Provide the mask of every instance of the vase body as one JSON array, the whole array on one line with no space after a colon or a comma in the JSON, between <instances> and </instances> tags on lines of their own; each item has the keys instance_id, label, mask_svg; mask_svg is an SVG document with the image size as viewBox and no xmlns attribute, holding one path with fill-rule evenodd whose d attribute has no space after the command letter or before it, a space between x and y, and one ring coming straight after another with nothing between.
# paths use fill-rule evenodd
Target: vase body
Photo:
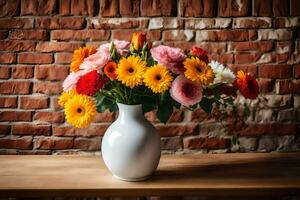
<instances>
[{"instance_id":1,"label":"vase body","mask_svg":"<svg viewBox=\"0 0 300 200\"><path fill-rule=\"evenodd\" d=\"M157 168L160 158L161 153L160 146L160 136L155 128L143 115L141 105L132 105L118 104L119 110L119 115L116 121L111 124L104 136L102 142L102 156L105 163L109 170L116 178L127 181L140 181L149 178Z\"/></svg>"}]
</instances>

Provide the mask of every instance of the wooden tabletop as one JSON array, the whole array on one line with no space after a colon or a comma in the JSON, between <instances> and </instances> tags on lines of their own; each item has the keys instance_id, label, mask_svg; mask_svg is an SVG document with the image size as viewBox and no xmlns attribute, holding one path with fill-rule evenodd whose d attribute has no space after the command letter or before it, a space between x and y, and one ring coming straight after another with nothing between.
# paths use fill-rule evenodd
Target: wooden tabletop
<instances>
[{"instance_id":1,"label":"wooden tabletop","mask_svg":"<svg viewBox=\"0 0 300 200\"><path fill-rule=\"evenodd\" d=\"M0 197L35 197L50 196L54 197L75 196L97 197L106 196L195 196L253 196L267 195L271 196L284 195L300 195L300 153L260 153L252 154L248 153L240 154L209 154L187 155L168 155L162 156L158 169L152 178L147 181L141 182L124 182L113 178L105 166L100 156L72 156L68 155L64 156L18 156L6 155L0 156Z\"/></svg>"}]
</instances>

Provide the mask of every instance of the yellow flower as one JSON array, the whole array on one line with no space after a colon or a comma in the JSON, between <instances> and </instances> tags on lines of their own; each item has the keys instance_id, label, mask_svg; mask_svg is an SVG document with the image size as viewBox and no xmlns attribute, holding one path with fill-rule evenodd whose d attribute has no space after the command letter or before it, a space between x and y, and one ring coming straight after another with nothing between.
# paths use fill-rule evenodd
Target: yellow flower
<instances>
[{"instance_id":1,"label":"yellow flower","mask_svg":"<svg viewBox=\"0 0 300 200\"><path fill-rule=\"evenodd\" d=\"M75 72L79 71L80 64L84 61L85 58L97 52L95 47L80 47L80 48L75 50L73 54L72 61L70 67L71 72Z\"/></svg>"},{"instance_id":2,"label":"yellow flower","mask_svg":"<svg viewBox=\"0 0 300 200\"><path fill-rule=\"evenodd\" d=\"M58 99L58 104L63 107L67 101L73 97L73 96L77 94L76 90L72 89L74 90L71 90L67 92L63 92Z\"/></svg>"},{"instance_id":3,"label":"yellow flower","mask_svg":"<svg viewBox=\"0 0 300 200\"><path fill-rule=\"evenodd\" d=\"M214 74L213 71L210 66L196 57L192 57L186 59L183 64L186 69L185 73L184 73L187 78L198 83L200 83L204 85L207 85L213 82L214 78Z\"/></svg>"},{"instance_id":4,"label":"yellow flower","mask_svg":"<svg viewBox=\"0 0 300 200\"><path fill-rule=\"evenodd\" d=\"M76 94L70 99L65 103L65 114L67 122L71 124L77 128L84 128L88 126L91 122L96 114L96 106L94 101L87 96L85 95Z\"/></svg>"},{"instance_id":5,"label":"yellow flower","mask_svg":"<svg viewBox=\"0 0 300 200\"><path fill-rule=\"evenodd\" d=\"M131 88L142 84L143 82L143 76L146 69L146 64L140 57L136 56L130 56L127 58L122 58L120 61L116 70L117 75L117 79L127 86Z\"/></svg>"},{"instance_id":6,"label":"yellow flower","mask_svg":"<svg viewBox=\"0 0 300 200\"><path fill-rule=\"evenodd\" d=\"M170 86L172 82L173 78L171 74L168 69L165 66L158 64L150 68L148 68L144 75L144 79L145 85L151 89L154 93L162 93L166 91Z\"/></svg>"}]
</instances>

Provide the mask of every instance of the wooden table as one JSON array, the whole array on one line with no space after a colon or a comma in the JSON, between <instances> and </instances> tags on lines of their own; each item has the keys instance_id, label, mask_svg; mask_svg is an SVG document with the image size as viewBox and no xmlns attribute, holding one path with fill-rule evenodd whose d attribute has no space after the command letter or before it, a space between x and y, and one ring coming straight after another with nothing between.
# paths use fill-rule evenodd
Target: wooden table
<instances>
[{"instance_id":1,"label":"wooden table","mask_svg":"<svg viewBox=\"0 0 300 200\"><path fill-rule=\"evenodd\" d=\"M289 196L300 195L300 153L260 153L254 154L246 153L244 154L210 154L188 155L168 155L162 156L158 169L154 175L150 180L142 182L124 182L113 178L105 166L100 156L16 156L8 155L0 156L0 197L40 197L45 196L60 197L71 196L75 197L132 196L246 196L256 196L265 195L272 196L285 195Z\"/></svg>"}]
</instances>

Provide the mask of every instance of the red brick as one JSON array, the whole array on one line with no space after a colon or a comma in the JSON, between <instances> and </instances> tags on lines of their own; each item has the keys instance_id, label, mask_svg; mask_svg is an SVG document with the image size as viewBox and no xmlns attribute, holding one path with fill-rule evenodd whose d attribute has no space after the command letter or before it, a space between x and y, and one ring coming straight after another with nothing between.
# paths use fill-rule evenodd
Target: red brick
<instances>
[{"instance_id":1,"label":"red brick","mask_svg":"<svg viewBox=\"0 0 300 200\"><path fill-rule=\"evenodd\" d=\"M51 112L43 111L39 111L35 113L33 119L34 117L34 120L42 121L52 123L63 123L65 120L64 113L60 112L56 112L50 111Z\"/></svg>"},{"instance_id":2,"label":"red brick","mask_svg":"<svg viewBox=\"0 0 300 200\"><path fill-rule=\"evenodd\" d=\"M58 150L65 149L69 149L73 148L73 139L59 138L58 138L40 137L39 138L35 138L34 143L35 150L36 149L49 149Z\"/></svg>"},{"instance_id":3,"label":"red brick","mask_svg":"<svg viewBox=\"0 0 300 200\"><path fill-rule=\"evenodd\" d=\"M212 117L207 113L201 109L198 109L194 111L191 114L191 119L189 119L193 122L202 122L206 120L210 120Z\"/></svg>"},{"instance_id":4,"label":"red brick","mask_svg":"<svg viewBox=\"0 0 300 200\"><path fill-rule=\"evenodd\" d=\"M9 125L4 124L0 124L0 135L5 135L10 134L11 126Z\"/></svg>"},{"instance_id":5,"label":"red brick","mask_svg":"<svg viewBox=\"0 0 300 200\"><path fill-rule=\"evenodd\" d=\"M75 149L86 150L91 151L100 150L101 145L101 141L100 139L92 138L94 139L78 138L74 140L74 144L73 148Z\"/></svg>"},{"instance_id":6,"label":"red brick","mask_svg":"<svg viewBox=\"0 0 300 200\"><path fill-rule=\"evenodd\" d=\"M35 96L31 96L25 97L21 96L23 97L20 97L20 108L25 109L43 109L48 108L49 104L49 100L48 97Z\"/></svg>"},{"instance_id":7,"label":"red brick","mask_svg":"<svg viewBox=\"0 0 300 200\"><path fill-rule=\"evenodd\" d=\"M35 82L33 88L33 92L38 93L49 94L47 95L54 94L60 94L62 91L62 87L60 82Z\"/></svg>"},{"instance_id":8,"label":"red brick","mask_svg":"<svg viewBox=\"0 0 300 200\"><path fill-rule=\"evenodd\" d=\"M62 18L56 18L52 17L54 18L37 18L35 24L36 28L55 29L80 29L84 27L85 23L85 19L83 18L74 17ZM1 21L0 23L1 25Z\"/></svg>"},{"instance_id":9,"label":"red brick","mask_svg":"<svg viewBox=\"0 0 300 200\"><path fill-rule=\"evenodd\" d=\"M225 53L223 54L209 54L209 59L211 60L215 60L221 63L225 64L229 64L233 63L233 54L229 53Z\"/></svg>"},{"instance_id":10,"label":"red brick","mask_svg":"<svg viewBox=\"0 0 300 200\"><path fill-rule=\"evenodd\" d=\"M16 62L16 54L14 53L0 53L0 63L3 63L8 64Z\"/></svg>"},{"instance_id":11,"label":"red brick","mask_svg":"<svg viewBox=\"0 0 300 200\"><path fill-rule=\"evenodd\" d=\"M161 141L161 149L164 150L177 151L182 149L181 141L180 137L172 137L170 138L163 138Z\"/></svg>"},{"instance_id":12,"label":"red brick","mask_svg":"<svg viewBox=\"0 0 300 200\"><path fill-rule=\"evenodd\" d=\"M233 28L268 28L272 26L272 20L269 18L237 18L233 20Z\"/></svg>"},{"instance_id":13,"label":"red brick","mask_svg":"<svg viewBox=\"0 0 300 200\"><path fill-rule=\"evenodd\" d=\"M82 40L95 41L99 41L108 40L110 36L110 32L105 30L78 30L80 31L72 30L55 30L51 32L51 38L55 40Z\"/></svg>"},{"instance_id":14,"label":"red brick","mask_svg":"<svg viewBox=\"0 0 300 200\"><path fill-rule=\"evenodd\" d=\"M161 39L161 34L162 36L161 31L157 30L159 31L155 30L157 31L148 31L146 32L147 34L148 39L151 41L157 41Z\"/></svg>"},{"instance_id":15,"label":"red brick","mask_svg":"<svg viewBox=\"0 0 300 200\"><path fill-rule=\"evenodd\" d=\"M289 16L289 1L275 0L273 0L272 3L273 12L274 16Z\"/></svg>"},{"instance_id":16,"label":"red brick","mask_svg":"<svg viewBox=\"0 0 300 200\"><path fill-rule=\"evenodd\" d=\"M299 94L300 92L300 81L298 80L279 80L278 82L277 80L276 87L276 93L279 94Z\"/></svg>"},{"instance_id":17,"label":"red brick","mask_svg":"<svg viewBox=\"0 0 300 200\"><path fill-rule=\"evenodd\" d=\"M162 36L164 41L189 41L193 39L194 37L194 32L191 30L166 30L168 31L163 31L163 35Z\"/></svg>"},{"instance_id":18,"label":"red brick","mask_svg":"<svg viewBox=\"0 0 300 200\"><path fill-rule=\"evenodd\" d=\"M295 65L294 68L294 77L296 78L300 78L300 63L299 65Z\"/></svg>"},{"instance_id":19,"label":"red brick","mask_svg":"<svg viewBox=\"0 0 300 200\"><path fill-rule=\"evenodd\" d=\"M33 28L33 24L34 20L33 19L25 18L17 18L15 19L3 18L1 19L0 20L0 29L11 29L16 28L16 29L20 28L27 29Z\"/></svg>"},{"instance_id":20,"label":"red brick","mask_svg":"<svg viewBox=\"0 0 300 200\"><path fill-rule=\"evenodd\" d=\"M3 51L31 51L35 49L35 42L31 41L22 41L14 40L11 40L7 41L0 41L0 50Z\"/></svg>"},{"instance_id":21,"label":"red brick","mask_svg":"<svg viewBox=\"0 0 300 200\"><path fill-rule=\"evenodd\" d=\"M35 73L35 78L42 80L52 80L50 81L59 80L63 80L68 76L69 72L69 68L64 66L36 66L35 68L34 75Z\"/></svg>"},{"instance_id":22,"label":"red brick","mask_svg":"<svg viewBox=\"0 0 300 200\"><path fill-rule=\"evenodd\" d=\"M273 24L274 24L274 28L284 28L295 27L299 27L300 22L299 21L300 19L297 17L289 17L285 18L279 17L281 18L275 18Z\"/></svg>"},{"instance_id":23,"label":"red brick","mask_svg":"<svg viewBox=\"0 0 300 200\"><path fill-rule=\"evenodd\" d=\"M39 42L36 47L36 50L42 52L58 52L63 51L63 52L67 51L71 52L83 45L77 43L63 42Z\"/></svg>"},{"instance_id":24,"label":"red brick","mask_svg":"<svg viewBox=\"0 0 300 200\"><path fill-rule=\"evenodd\" d=\"M33 66L17 66L12 68L12 78L17 79L19 78L24 79L32 78L33 76Z\"/></svg>"},{"instance_id":25,"label":"red brick","mask_svg":"<svg viewBox=\"0 0 300 200\"><path fill-rule=\"evenodd\" d=\"M273 91L274 85L274 80L270 79L261 79L259 80L258 80L260 91L260 93L267 93Z\"/></svg>"},{"instance_id":26,"label":"red brick","mask_svg":"<svg viewBox=\"0 0 300 200\"><path fill-rule=\"evenodd\" d=\"M6 39L8 35L8 31L4 30L5 31L0 31L0 39L3 40L1 39Z\"/></svg>"},{"instance_id":27,"label":"red brick","mask_svg":"<svg viewBox=\"0 0 300 200\"><path fill-rule=\"evenodd\" d=\"M266 134L275 135L295 135L297 132L297 125L295 124L288 124L278 123L275 123L271 124L253 124L249 125L246 129L242 130L240 134L242 136L258 136Z\"/></svg>"},{"instance_id":28,"label":"red brick","mask_svg":"<svg viewBox=\"0 0 300 200\"><path fill-rule=\"evenodd\" d=\"M17 125L12 125L12 134L15 135L50 135L51 133L51 126L49 125L45 125L27 124L15 124Z\"/></svg>"},{"instance_id":29,"label":"red brick","mask_svg":"<svg viewBox=\"0 0 300 200\"><path fill-rule=\"evenodd\" d=\"M272 5L272 0L254 0L253 5L253 15L256 16L273 16Z\"/></svg>"},{"instance_id":30,"label":"red brick","mask_svg":"<svg viewBox=\"0 0 300 200\"><path fill-rule=\"evenodd\" d=\"M97 113L94 119L94 122L113 122L115 118L115 113L107 111L106 111L102 113Z\"/></svg>"},{"instance_id":31,"label":"red brick","mask_svg":"<svg viewBox=\"0 0 300 200\"><path fill-rule=\"evenodd\" d=\"M241 51L252 51L267 52L272 50L273 46L272 42L270 41L264 41L256 42L252 41L250 42L234 42L230 44L230 50Z\"/></svg>"},{"instance_id":32,"label":"red brick","mask_svg":"<svg viewBox=\"0 0 300 200\"><path fill-rule=\"evenodd\" d=\"M10 78L10 67L5 67L1 66L0 69L0 79L6 79Z\"/></svg>"},{"instance_id":33,"label":"red brick","mask_svg":"<svg viewBox=\"0 0 300 200\"><path fill-rule=\"evenodd\" d=\"M247 16L250 14L251 8L251 1L249 0L239 0L241 1L235 0L219 0L219 11L218 9L219 16L225 17L234 16Z\"/></svg>"},{"instance_id":34,"label":"red brick","mask_svg":"<svg viewBox=\"0 0 300 200\"><path fill-rule=\"evenodd\" d=\"M54 14L56 10L56 0L22 0L21 3L21 15L41 15Z\"/></svg>"},{"instance_id":35,"label":"red brick","mask_svg":"<svg viewBox=\"0 0 300 200\"><path fill-rule=\"evenodd\" d=\"M114 17L119 16L119 0L99 0L100 4L100 8L99 15L103 17Z\"/></svg>"},{"instance_id":36,"label":"red brick","mask_svg":"<svg viewBox=\"0 0 300 200\"><path fill-rule=\"evenodd\" d=\"M22 40L46 40L47 38L47 31L45 30L14 30L10 33L10 37L11 39Z\"/></svg>"},{"instance_id":37,"label":"red brick","mask_svg":"<svg viewBox=\"0 0 300 200\"><path fill-rule=\"evenodd\" d=\"M18 61L19 63L32 64L49 64L53 62L53 55L48 53L22 53L18 55Z\"/></svg>"},{"instance_id":38,"label":"red brick","mask_svg":"<svg viewBox=\"0 0 300 200\"><path fill-rule=\"evenodd\" d=\"M196 41L244 41L253 39L254 36L251 34L255 33L254 34L257 32L242 30L223 30L219 31L207 30L209 31L206 30L202 31L197 31L196 34Z\"/></svg>"},{"instance_id":39,"label":"red brick","mask_svg":"<svg viewBox=\"0 0 300 200\"><path fill-rule=\"evenodd\" d=\"M212 17L214 16L216 12L215 7L216 9L216 4L217 2L213 0L180 0L180 10L181 16L188 17Z\"/></svg>"},{"instance_id":40,"label":"red brick","mask_svg":"<svg viewBox=\"0 0 300 200\"><path fill-rule=\"evenodd\" d=\"M17 97L0 97L0 107L5 108L16 108L17 106Z\"/></svg>"},{"instance_id":41,"label":"red brick","mask_svg":"<svg viewBox=\"0 0 300 200\"><path fill-rule=\"evenodd\" d=\"M119 7L120 15L123 17L138 17L139 15L139 11L140 7L139 0L121 0L123 1L119 1Z\"/></svg>"},{"instance_id":42,"label":"red brick","mask_svg":"<svg viewBox=\"0 0 300 200\"><path fill-rule=\"evenodd\" d=\"M242 52L240 53L236 53L235 56L235 62L236 64L240 64L255 63L260 58L261 54L262 53L246 52Z\"/></svg>"},{"instance_id":43,"label":"red brick","mask_svg":"<svg viewBox=\"0 0 300 200\"><path fill-rule=\"evenodd\" d=\"M258 39L261 40L290 40L292 37L292 31L285 29L262 29L258 30Z\"/></svg>"},{"instance_id":44,"label":"red brick","mask_svg":"<svg viewBox=\"0 0 300 200\"><path fill-rule=\"evenodd\" d=\"M93 29L103 29L108 31L106 31L100 30L104 33L101 34L103 35L102 38L106 38L109 37L109 30L112 29L121 29L138 28L140 25L140 20L136 19L120 18L106 18L102 19L96 18L91 18L89 21L88 28Z\"/></svg>"},{"instance_id":45,"label":"red brick","mask_svg":"<svg viewBox=\"0 0 300 200\"><path fill-rule=\"evenodd\" d=\"M297 0L291 0L290 3L290 12L292 16L300 16L300 2Z\"/></svg>"},{"instance_id":46,"label":"red brick","mask_svg":"<svg viewBox=\"0 0 300 200\"><path fill-rule=\"evenodd\" d=\"M55 56L55 63L62 64L67 64L71 63L72 59L72 55L74 54L70 53L56 53Z\"/></svg>"},{"instance_id":47,"label":"red brick","mask_svg":"<svg viewBox=\"0 0 300 200\"><path fill-rule=\"evenodd\" d=\"M94 0L60 0L60 15L77 15L86 16L90 16L94 15L94 8L95 10Z\"/></svg>"},{"instance_id":48,"label":"red brick","mask_svg":"<svg viewBox=\"0 0 300 200\"><path fill-rule=\"evenodd\" d=\"M0 17L7 16L16 16L18 13L18 9L20 2L20 0L3 0L1 1L0 12Z\"/></svg>"},{"instance_id":49,"label":"red brick","mask_svg":"<svg viewBox=\"0 0 300 200\"><path fill-rule=\"evenodd\" d=\"M292 74L292 68L290 65L282 64L275 65L271 64L273 65L263 65L259 66L258 70L259 76L259 77L264 78L274 78L272 79L279 78L279 79L286 78L290 78Z\"/></svg>"},{"instance_id":50,"label":"red brick","mask_svg":"<svg viewBox=\"0 0 300 200\"><path fill-rule=\"evenodd\" d=\"M189 125L190 124L182 125L173 125L169 124L171 125L157 125L156 127L162 137L180 136L183 135L189 135L193 134L198 131L198 129L197 125L193 124Z\"/></svg>"},{"instance_id":51,"label":"red brick","mask_svg":"<svg viewBox=\"0 0 300 200\"><path fill-rule=\"evenodd\" d=\"M16 137L0 138L0 147L4 149L4 148L7 149L32 149L32 137L28 136L24 136L26 137Z\"/></svg>"},{"instance_id":52,"label":"red brick","mask_svg":"<svg viewBox=\"0 0 300 200\"><path fill-rule=\"evenodd\" d=\"M111 39L127 40L129 40L130 41L132 34L136 31L132 30L113 30L112 33Z\"/></svg>"},{"instance_id":53,"label":"red brick","mask_svg":"<svg viewBox=\"0 0 300 200\"><path fill-rule=\"evenodd\" d=\"M177 4L176 1L170 0L166 0L162 1L158 0L141 0L141 16L175 16L177 15L176 8Z\"/></svg>"},{"instance_id":54,"label":"red brick","mask_svg":"<svg viewBox=\"0 0 300 200\"><path fill-rule=\"evenodd\" d=\"M10 121L8 122L13 121L31 121L32 115L31 117L32 113L29 111L0 111L0 121Z\"/></svg>"},{"instance_id":55,"label":"red brick","mask_svg":"<svg viewBox=\"0 0 300 200\"><path fill-rule=\"evenodd\" d=\"M7 81L5 82L0 82L0 93L3 94L29 94L31 91L32 84L31 82L15 81Z\"/></svg>"},{"instance_id":56,"label":"red brick","mask_svg":"<svg viewBox=\"0 0 300 200\"><path fill-rule=\"evenodd\" d=\"M228 148L230 145L230 139L220 138L214 138L216 137L210 138L206 137L208 138L191 137L187 137L189 138L184 138L184 142L183 140L184 146L185 148L194 149L221 149Z\"/></svg>"},{"instance_id":57,"label":"red brick","mask_svg":"<svg viewBox=\"0 0 300 200\"><path fill-rule=\"evenodd\" d=\"M70 137L68 136L75 137L73 136L90 137L99 136L103 136L109 125L105 124L100 124L102 125L91 125L87 128L76 129L75 127L67 126L53 126L52 131L54 136L65 136Z\"/></svg>"},{"instance_id":58,"label":"red brick","mask_svg":"<svg viewBox=\"0 0 300 200\"><path fill-rule=\"evenodd\" d=\"M257 77L257 65L253 64L235 64L228 66L234 71L232 72L237 73L237 71L242 70L245 72L249 73L253 76Z\"/></svg>"}]
</instances>

